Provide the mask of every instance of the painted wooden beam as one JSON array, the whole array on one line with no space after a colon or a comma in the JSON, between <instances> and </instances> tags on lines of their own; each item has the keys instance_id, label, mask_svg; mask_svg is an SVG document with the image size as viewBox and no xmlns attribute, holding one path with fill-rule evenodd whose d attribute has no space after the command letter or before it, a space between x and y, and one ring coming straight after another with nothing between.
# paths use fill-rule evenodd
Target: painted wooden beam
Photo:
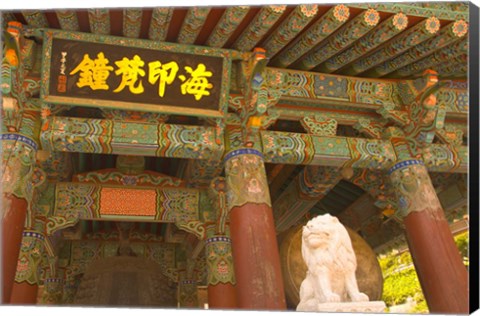
<instances>
[{"instance_id":1,"label":"painted wooden beam","mask_svg":"<svg viewBox=\"0 0 480 316\"><path fill-rule=\"evenodd\" d=\"M270 66L284 68L290 65L336 30L347 21L350 15L349 8L344 5L337 5L324 14L323 16L310 27L299 37L286 47L279 55L274 58L270 64Z\"/></svg>"},{"instance_id":2,"label":"painted wooden beam","mask_svg":"<svg viewBox=\"0 0 480 316\"><path fill-rule=\"evenodd\" d=\"M287 99L317 101L326 104L358 104L356 106L373 109L382 106L400 104L396 81L352 77L333 75L302 71L273 68L268 68L264 75L268 88L280 90L282 94L280 102Z\"/></svg>"},{"instance_id":3,"label":"painted wooden beam","mask_svg":"<svg viewBox=\"0 0 480 316\"><path fill-rule=\"evenodd\" d=\"M190 184L196 187L205 187L209 185L212 179L218 177L222 174L223 168L223 164L221 160L221 155L212 159L199 159L189 160L186 167L185 173L183 178Z\"/></svg>"},{"instance_id":4,"label":"painted wooden beam","mask_svg":"<svg viewBox=\"0 0 480 316\"><path fill-rule=\"evenodd\" d=\"M123 9L123 36L131 38L138 38L140 35L142 20L143 9Z\"/></svg>"},{"instance_id":5,"label":"painted wooden beam","mask_svg":"<svg viewBox=\"0 0 480 316\"><path fill-rule=\"evenodd\" d=\"M437 50L447 46L455 42L466 35L468 31L468 24L462 20L453 22L444 27L440 30L439 34L415 46L391 60L384 62L376 67L365 73L362 75L369 77L380 77L392 72L402 67L415 62L424 57L427 56Z\"/></svg>"},{"instance_id":6,"label":"painted wooden beam","mask_svg":"<svg viewBox=\"0 0 480 316\"><path fill-rule=\"evenodd\" d=\"M41 136L42 147L54 151L135 155L165 157L195 159L209 159L222 156L224 148L223 139L216 128L167 124L137 123L107 120L59 117L49 117L44 121Z\"/></svg>"},{"instance_id":7,"label":"painted wooden beam","mask_svg":"<svg viewBox=\"0 0 480 316\"><path fill-rule=\"evenodd\" d=\"M313 165L318 165L336 167L346 167L384 170L388 169L398 160L392 143L388 140L356 138L335 136L319 136L308 134L266 131L261 131L261 137L265 162L270 163ZM468 146L455 147L448 145L431 144L424 149L423 159L429 171L442 172L451 172L466 173L468 168Z\"/></svg>"},{"instance_id":8,"label":"painted wooden beam","mask_svg":"<svg viewBox=\"0 0 480 316\"><path fill-rule=\"evenodd\" d=\"M454 44L446 46L423 58L399 69L395 71L388 75L388 77L396 78L401 77L405 77L413 74L417 74L428 68L433 67L439 64L445 63L449 61L453 58L463 55L466 57L468 53L468 37L463 39L455 42ZM468 59L464 62L467 63Z\"/></svg>"},{"instance_id":9,"label":"painted wooden beam","mask_svg":"<svg viewBox=\"0 0 480 316\"><path fill-rule=\"evenodd\" d=\"M412 47L428 39L437 33L440 27L440 21L435 17L431 17L406 30L370 55L355 62L350 66L345 69L340 70L340 73L346 75L356 75L369 69L388 59L392 58Z\"/></svg>"},{"instance_id":10,"label":"painted wooden beam","mask_svg":"<svg viewBox=\"0 0 480 316\"><path fill-rule=\"evenodd\" d=\"M49 26L45 15L42 11L36 10L24 10L23 9L22 14L30 27L41 28L45 28Z\"/></svg>"},{"instance_id":11,"label":"painted wooden beam","mask_svg":"<svg viewBox=\"0 0 480 316\"><path fill-rule=\"evenodd\" d=\"M373 30L365 35L363 38L354 43L352 47L347 49L339 54L327 60L316 69L318 72L327 73L331 73L350 63L376 48L398 34L406 28L408 24L408 17L402 13L398 13L383 22Z\"/></svg>"},{"instance_id":12,"label":"painted wooden beam","mask_svg":"<svg viewBox=\"0 0 480 316\"><path fill-rule=\"evenodd\" d=\"M78 18L75 10L62 10L58 9L60 10L56 10L56 14L61 27L61 29L69 31L80 31L79 27Z\"/></svg>"},{"instance_id":13,"label":"painted wooden beam","mask_svg":"<svg viewBox=\"0 0 480 316\"><path fill-rule=\"evenodd\" d=\"M442 5L443 5L442 9L422 6L426 3L418 3L418 6L415 2L409 3L393 3L353 3L349 4L350 7L355 8L367 9L372 8L378 11L383 12L395 13L402 12L407 15L428 18L434 16L440 19L453 21L461 19L468 20L469 15L468 8L468 3L462 2L453 3L449 2L443 2Z\"/></svg>"},{"instance_id":14,"label":"painted wooden beam","mask_svg":"<svg viewBox=\"0 0 480 316\"><path fill-rule=\"evenodd\" d=\"M6 12L2 12L1 20L2 24L3 31L4 29L5 31L8 27L8 23L11 21L16 21L16 19L13 13Z\"/></svg>"},{"instance_id":15,"label":"painted wooden beam","mask_svg":"<svg viewBox=\"0 0 480 316\"><path fill-rule=\"evenodd\" d=\"M283 232L295 224L312 208L324 197L329 193L342 178L341 173L339 168L329 167L307 166L293 179L289 185L275 201L272 208L277 232Z\"/></svg>"},{"instance_id":16,"label":"painted wooden beam","mask_svg":"<svg viewBox=\"0 0 480 316\"><path fill-rule=\"evenodd\" d=\"M263 7L253 20L245 29L239 37L232 46L234 49L242 51L248 51L252 50L255 46L275 23L276 23L286 9L286 5L272 5Z\"/></svg>"},{"instance_id":17,"label":"painted wooden beam","mask_svg":"<svg viewBox=\"0 0 480 316\"><path fill-rule=\"evenodd\" d=\"M318 5L310 4L303 4L296 7L289 15L278 27L260 46L266 50L266 56L270 58L275 55L312 21L318 11Z\"/></svg>"},{"instance_id":18,"label":"painted wooden beam","mask_svg":"<svg viewBox=\"0 0 480 316\"><path fill-rule=\"evenodd\" d=\"M276 167L274 168L280 168L281 170L276 176L272 176L274 175L268 177L269 181L270 196L271 196L272 201L274 201L278 198L279 191L285 182L289 179L290 175L294 172L297 167L296 165L286 165L278 164L274 166Z\"/></svg>"},{"instance_id":19,"label":"painted wooden beam","mask_svg":"<svg viewBox=\"0 0 480 316\"><path fill-rule=\"evenodd\" d=\"M177 40L178 43L183 44L194 44L194 43L204 24L211 9L210 7L194 7L189 9L181 27Z\"/></svg>"},{"instance_id":20,"label":"painted wooden beam","mask_svg":"<svg viewBox=\"0 0 480 316\"><path fill-rule=\"evenodd\" d=\"M224 46L227 41L245 17L248 12L251 8L248 6L235 6L231 7L228 7L223 14L220 20L214 28L206 42L207 46L220 48Z\"/></svg>"},{"instance_id":21,"label":"painted wooden beam","mask_svg":"<svg viewBox=\"0 0 480 316\"><path fill-rule=\"evenodd\" d=\"M265 158L265 162L291 164L314 165L318 165L334 167L344 167L378 169L387 169L397 160L393 147L389 141L374 139L353 138L333 136L319 136L308 134L281 132L262 131L261 136L263 147L263 153Z\"/></svg>"},{"instance_id":22,"label":"painted wooden beam","mask_svg":"<svg viewBox=\"0 0 480 316\"><path fill-rule=\"evenodd\" d=\"M110 21L109 10L107 9L88 9L88 14L91 32L95 34L108 35L110 34Z\"/></svg>"},{"instance_id":23,"label":"painted wooden beam","mask_svg":"<svg viewBox=\"0 0 480 316\"><path fill-rule=\"evenodd\" d=\"M141 188L124 186L116 187L86 183L61 182L56 184L55 192L54 215L48 218L47 227L47 234L52 235L58 230L73 226L80 220L104 219L120 221L149 221L169 223L173 223L180 228L201 236L205 234L205 230L199 221L199 201L201 192L197 189L187 188ZM186 226L191 223L191 227Z\"/></svg>"},{"instance_id":24,"label":"painted wooden beam","mask_svg":"<svg viewBox=\"0 0 480 316\"><path fill-rule=\"evenodd\" d=\"M291 68L305 70L310 70L334 55L344 49L363 36L377 25L380 20L380 16L377 11L370 9L358 15L343 26L326 40L316 47L305 56L291 66Z\"/></svg>"},{"instance_id":25,"label":"painted wooden beam","mask_svg":"<svg viewBox=\"0 0 480 316\"><path fill-rule=\"evenodd\" d=\"M431 68L438 72L440 78L462 77L466 78L468 73L468 64L465 60L467 55L460 55L451 61L437 65Z\"/></svg>"},{"instance_id":26,"label":"painted wooden beam","mask_svg":"<svg viewBox=\"0 0 480 316\"><path fill-rule=\"evenodd\" d=\"M149 39L159 41L165 41L167 35L168 29L172 16L173 12L173 8L169 7L163 8L154 8L152 12L152 16L149 29Z\"/></svg>"}]
</instances>

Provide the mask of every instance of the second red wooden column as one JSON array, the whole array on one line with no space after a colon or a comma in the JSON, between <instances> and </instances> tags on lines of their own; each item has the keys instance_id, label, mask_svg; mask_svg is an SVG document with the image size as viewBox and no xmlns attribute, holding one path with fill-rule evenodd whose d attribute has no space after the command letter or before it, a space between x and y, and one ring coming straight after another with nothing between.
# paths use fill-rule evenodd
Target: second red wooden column
<instances>
[{"instance_id":1,"label":"second red wooden column","mask_svg":"<svg viewBox=\"0 0 480 316\"><path fill-rule=\"evenodd\" d=\"M227 184L228 207L230 208L230 226L235 273L237 282L237 301L239 308L257 310L285 310L286 306L283 282L276 236L269 192L262 154L257 150L249 148L244 148L230 151L225 158L225 172Z\"/></svg>"}]
</instances>

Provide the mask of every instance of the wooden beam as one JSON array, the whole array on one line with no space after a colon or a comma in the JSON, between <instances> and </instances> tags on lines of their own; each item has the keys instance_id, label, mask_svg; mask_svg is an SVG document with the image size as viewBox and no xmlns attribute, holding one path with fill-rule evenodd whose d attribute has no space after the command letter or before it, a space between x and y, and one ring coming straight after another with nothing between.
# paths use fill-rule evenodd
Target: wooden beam
<instances>
[{"instance_id":1,"label":"wooden beam","mask_svg":"<svg viewBox=\"0 0 480 316\"><path fill-rule=\"evenodd\" d=\"M250 9L250 6L234 6L232 7L228 7L223 14L220 20L214 28L206 42L207 46L220 48L224 46L227 41L247 14Z\"/></svg>"},{"instance_id":2,"label":"wooden beam","mask_svg":"<svg viewBox=\"0 0 480 316\"><path fill-rule=\"evenodd\" d=\"M424 57L432 53L436 50L440 49L449 45L466 35L468 31L468 24L462 20L454 22L447 25L440 30L439 34L411 48L402 54L391 60L386 61L364 74L365 76L372 77L380 77L392 72L402 67L415 62Z\"/></svg>"},{"instance_id":3,"label":"wooden beam","mask_svg":"<svg viewBox=\"0 0 480 316\"><path fill-rule=\"evenodd\" d=\"M398 34L406 28L408 24L408 17L402 13L398 13L386 20L362 38L353 44L353 46L325 61L324 63L317 67L317 71L323 73L331 73L350 63L376 48Z\"/></svg>"},{"instance_id":4,"label":"wooden beam","mask_svg":"<svg viewBox=\"0 0 480 316\"><path fill-rule=\"evenodd\" d=\"M77 14L75 10L62 10L58 9L60 10L56 10L56 14L59 21L60 25L63 30L72 31L80 31L78 19Z\"/></svg>"},{"instance_id":5,"label":"wooden beam","mask_svg":"<svg viewBox=\"0 0 480 316\"><path fill-rule=\"evenodd\" d=\"M123 36L131 38L138 38L140 35L142 20L143 9L123 9Z\"/></svg>"},{"instance_id":6,"label":"wooden beam","mask_svg":"<svg viewBox=\"0 0 480 316\"><path fill-rule=\"evenodd\" d=\"M412 47L437 34L440 27L440 22L435 16L421 22L405 31L390 41L381 48L364 58L360 59L349 66L345 69L341 69L339 72L345 75L356 75L365 71L385 61L394 57Z\"/></svg>"},{"instance_id":7,"label":"wooden beam","mask_svg":"<svg viewBox=\"0 0 480 316\"><path fill-rule=\"evenodd\" d=\"M343 26L325 41L308 53L298 61L291 66L291 67L295 69L310 70L314 68L350 45L362 37L376 26L380 20L380 16L377 11L370 9L358 15Z\"/></svg>"},{"instance_id":8,"label":"wooden beam","mask_svg":"<svg viewBox=\"0 0 480 316\"><path fill-rule=\"evenodd\" d=\"M275 225L277 232L282 232L294 225L313 207L317 204L317 202L327 195L330 190L334 188L337 183L342 179L340 169L329 167L307 166L296 176L273 204L273 214L275 221Z\"/></svg>"},{"instance_id":9,"label":"wooden beam","mask_svg":"<svg viewBox=\"0 0 480 316\"><path fill-rule=\"evenodd\" d=\"M395 13L402 12L407 15L412 16L427 18L434 16L440 19L454 21L460 19L468 20L469 14L468 3L463 2L454 3L450 2L436 3L429 3L431 6L422 6L427 3L417 3L413 2L409 3L393 3L352 3L348 5L353 8L367 9L372 8L381 12ZM431 7L436 4L440 6Z\"/></svg>"},{"instance_id":10,"label":"wooden beam","mask_svg":"<svg viewBox=\"0 0 480 316\"><path fill-rule=\"evenodd\" d=\"M246 27L242 33L232 46L232 48L242 51L248 51L252 50L255 46L262 38L267 32L277 21L285 11L286 7L285 5L272 5L263 7L250 24Z\"/></svg>"},{"instance_id":11,"label":"wooden beam","mask_svg":"<svg viewBox=\"0 0 480 316\"><path fill-rule=\"evenodd\" d=\"M95 34L108 35L110 34L110 21L109 10L107 9L88 9L88 14L91 32Z\"/></svg>"},{"instance_id":12,"label":"wooden beam","mask_svg":"<svg viewBox=\"0 0 480 316\"><path fill-rule=\"evenodd\" d=\"M222 157L224 148L223 139L215 127L204 127L168 124L138 123L96 119L57 117L49 117L44 122L40 138L44 149L55 151L114 154L138 155L177 158L208 159Z\"/></svg>"},{"instance_id":13,"label":"wooden beam","mask_svg":"<svg viewBox=\"0 0 480 316\"><path fill-rule=\"evenodd\" d=\"M45 15L46 14L41 11L37 10L24 10L23 9L22 14L30 27L40 28L44 28L48 27L48 22Z\"/></svg>"},{"instance_id":14,"label":"wooden beam","mask_svg":"<svg viewBox=\"0 0 480 316\"><path fill-rule=\"evenodd\" d=\"M291 64L327 37L347 21L350 15L349 8L344 5L338 5L332 8L310 27L299 37L286 47L279 55L274 58L270 64L272 66L281 68L285 68Z\"/></svg>"},{"instance_id":15,"label":"wooden beam","mask_svg":"<svg viewBox=\"0 0 480 316\"><path fill-rule=\"evenodd\" d=\"M334 167L346 167L382 170L388 169L398 160L392 143L388 140L330 136L319 136L308 134L266 131L261 131L265 163L274 163L329 166ZM466 173L468 169L468 146L455 147L450 145L432 144L425 147L422 158L429 171Z\"/></svg>"},{"instance_id":16,"label":"wooden beam","mask_svg":"<svg viewBox=\"0 0 480 316\"><path fill-rule=\"evenodd\" d=\"M80 220L91 220L140 221L174 223L180 228L189 230L188 223L199 224L199 202L200 190L188 188L141 188L129 186L119 187L86 183L61 182L56 184L55 193L54 215L48 219L47 228L48 235L52 235L57 230L73 226ZM198 235L202 232L201 228L191 225L190 230Z\"/></svg>"},{"instance_id":17,"label":"wooden beam","mask_svg":"<svg viewBox=\"0 0 480 316\"><path fill-rule=\"evenodd\" d=\"M152 12L152 16L149 29L149 36L148 34L149 39L159 41L165 41L167 35L168 29L172 16L173 12L173 8L169 7L164 8L154 8Z\"/></svg>"},{"instance_id":18,"label":"wooden beam","mask_svg":"<svg viewBox=\"0 0 480 316\"><path fill-rule=\"evenodd\" d=\"M453 58L455 58L462 55L467 56L468 52L468 38L464 38L464 39L456 41L455 43L442 48L427 56L422 59L416 61L395 71L388 75L388 77L396 78L399 77L405 77L414 74L420 73L424 70L449 61ZM467 63L468 59L465 59L464 62Z\"/></svg>"},{"instance_id":19,"label":"wooden beam","mask_svg":"<svg viewBox=\"0 0 480 316\"><path fill-rule=\"evenodd\" d=\"M211 8L207 7L194 7L189 9L181 27L177 40L178 43L183 44L194 44L194 43L204 24L206 20Z\"/></svg>"},{"instance_id":20,"label":"wooden beam","mask_svg":"<svg viewBox=\"0 0 480 316\"><path fill-rule=\"evenodd\" d=\"M297 6L289 15L286 19L285 18L276 29L260 46L266 50L266 56L270 58L275 55L312 21L318 11L318 5L310 4L303 4Z\"/></svg>"}]
</instances>

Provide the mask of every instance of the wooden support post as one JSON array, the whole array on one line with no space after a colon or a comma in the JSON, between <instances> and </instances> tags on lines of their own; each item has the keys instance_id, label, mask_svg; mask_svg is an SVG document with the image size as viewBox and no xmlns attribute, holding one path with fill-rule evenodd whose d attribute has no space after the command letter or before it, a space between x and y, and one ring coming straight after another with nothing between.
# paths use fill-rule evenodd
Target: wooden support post
<instances>
[{"instance_id":1,"label":"wooden support post","mask_svg":"<svg viewBox=\"0 0 480 316\"><path fill-rule=\"evenodd\" d=\"M38 279L39 279L38 270L38 266L41 260L44 247L45 236L43 234L30 230L25 230L22 235L22 239L16 269L15 281L12 290L10 300L10 304L27 305L32 305L37 303Z\"/></svg>"},{"instance_id":2,"label":"wooden support post","mask_svg":"<svg viewBox=\"0 0 480 316\"><path fill-rule=\"evenodd\" d=\"M27 211L27 203L25 199L18 198L12 195L4 196L3 203L4 214L2 221L2 275L1 277L3 286L2 287L2 304L10 303L10 298L14 282L18 256L20 251L20 246L22 239L22 234L24 227Z\"/></svg>"},{"instance_id":3,"label":"wooden support post","mask_svg":"<svg viewBox=\"0 0 480 316\"><path fill-rule=\"evenodd\" d=\"M397 193L398 203L397 216L402 217L404 221L407 239L414 263L430 312L445 314L449 313L466 314L469 308L468 277L467 269L463 264L459 251L456 246L443 210L429 176L427 170L422 161L412 159L396 163L389 171L391 179Z\"/></svg>"},{"instance_id":4,"label":"wooden support post","mask_svg":"<svg viewBox=\"0 0 480 316\"><path fill-rule=\"evenodd\" d=\"M270 198L262 154L255 149L244 149L232 150L225 158L226 164L225 169L227 188L228 206L230 210L231 233L235 272L237 283L237 293L238 307L243 309L260 310L282 310L286 309L284 289Z\"/></svg>"},{"instance_id":5,"label":"wooden support post","mask_svg":"<svg viewBox=\"0 0 480 316\"><path fill-rule=\"evenodd\" d=\"M236 291L235 286L236 284L232 251L231 241L228 230L228 211L226 197L226 185L224 177L217 177L212 180L210 184L209 193L212 203L211 220L214 225L210 225L207 229L207 238L205 242L207 266L208 299L209 309L232 309L237 308Z\"/></svg>"},{"instance_id":6,"label":"wooden support post","mask_svg":"<svg viewBox=\"0 0 480 316\"><path fill-rule=\"evenodd\" d=\"M237 308L235 285L235 277L233 267L233 261L230 238L223 236L214 237L206 239L206 255L208 274L208 299L209 309L232 309Z\"/></svg>"}]
</instances>

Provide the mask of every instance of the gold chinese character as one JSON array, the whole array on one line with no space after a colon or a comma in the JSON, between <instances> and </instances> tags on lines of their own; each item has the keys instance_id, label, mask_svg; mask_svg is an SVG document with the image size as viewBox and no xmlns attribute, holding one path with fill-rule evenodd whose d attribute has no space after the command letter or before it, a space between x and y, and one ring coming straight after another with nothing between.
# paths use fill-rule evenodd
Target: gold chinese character
<instances>
[{"instance_id":1,"label":"gold chinese character","mask_svg":"<svg viewBox=\"0 0 480 316\"><path fill-rule=\"evenodd\" d=\"M79 78L76 84L79 88L87 86L94 90L108 90L109 88L106 82L110 74L110 71L113 70L113 66L108 66L109 60L105 58L103 52L100 52L95 60L91 59L88 54L85 54L83 59L80 63L69 75L74 75L75 73L80 72Z\"/></svg>"},{"instance_id":2,"label":"gold chinese character","mask_svg":"<svg viewBox=\"0 0 480 316\"><path fill-rule=\"evenodd\" d=\"M154 84L158 79L159 83L158 95L163 98L165 92L165 88L166 84L171 84L174 80L179 68L177 63L173 61L162 65L159 61L149 62L149 83Z\"/></svg>"},{"instance_id":3,"label":"gold chinese character","mask_svg":"<svg viewBox=\"0 0 480 316\"><path fill-rule=\"evenodd\" d=\"M124 57L121 61L116 61L115 64L119 67L115 72L116 75L122 74L122 80L119 86L113 92L117 93L123 90L127 85L131 93L136 94L144 93L144 89L141 80L135 88L135 83L139 80L138 76L145 77L145 72L142 68L145 63L137 54L130 60Z\"/></svg>"},{"instance_id":4,"label":"gold chinese character","mask_svg":"<svg viewBox=\"0 0 480 316\"><path fill-rule=\"evenodd\" d=\"M200 100L204 96L210 95L210 92L205 89L210 89L214 86L210 83L209 84L207 77L212 77L212 72L206 70L206 66L200 62L195 70L188 66L184 66L185 70L192 76L186 81L185 76L181 75L178 78L184 82L181 86L181 92L183 95L188 94L194 95L196 101Z\"/></svg>"}]
</instances>

